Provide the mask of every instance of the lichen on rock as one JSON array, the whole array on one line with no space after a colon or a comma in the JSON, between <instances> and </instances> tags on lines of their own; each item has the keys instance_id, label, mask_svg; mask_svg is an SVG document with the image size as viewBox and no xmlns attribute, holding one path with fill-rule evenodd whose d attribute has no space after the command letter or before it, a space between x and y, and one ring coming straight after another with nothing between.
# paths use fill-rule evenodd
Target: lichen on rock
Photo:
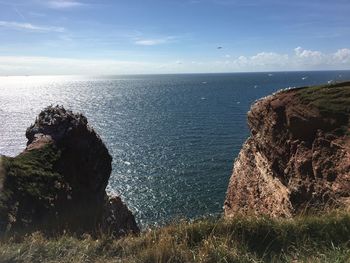
<instances>
[{"instance_id":1,"label":"lichen on rock","mask_svg":"<svg viewBox=\"0 0 350 263\"><path fill-rule=\"evenodd\" d=\"M25 232L37 230L50 233L55 233L63 231L68 231L78 233L94 233L107 231L117 235L139 231L133 215L118 197L112 205L105 191L110 176L112 159L106 147L101 139L89 125L87 119L81 114L76 114L58 106L54 107L50 106L41 112L33 125L27 129L26 134L28 141L26 149L20 154L13 158L2 156L0 166L1 173L0 178L0 233L17 232ZM107 224L106 214L115 214L120 213L125 217L115 217Z\"/></svg>"},{"instance_id":2,"label":"lichen on rock","mask_svg":"<svg viewBox=\"0 0 350 263\"><path fill-rule=\"evenodd\" d=\"M350 131L349 127L350 107L350 82L323 86L307 87L282 91L257 101L248 113L248 123L252 134L244 144L240 153L234 164L233 173L230 180L224 205L225 215L229 217L239 214L264 214L274 217L291 217L299 213L314 210L322 210L332 207L350 207Z\"/></svg>"}]
</instances>

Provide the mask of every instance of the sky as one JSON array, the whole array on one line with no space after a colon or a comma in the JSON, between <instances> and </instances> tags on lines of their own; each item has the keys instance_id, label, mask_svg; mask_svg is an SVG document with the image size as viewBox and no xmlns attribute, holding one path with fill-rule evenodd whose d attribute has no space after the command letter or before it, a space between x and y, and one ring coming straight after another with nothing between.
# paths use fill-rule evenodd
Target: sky
<instances>
[{"instance_id":1,"label":"sky","mask_svg":"<svg viewBox=\"0 0 350 263\"><path fill-rule=\"evenodd\" d=\"M73 74L92 75L182 73L238 72L350 69L350 0L344 0L197 0L0 0L0 75L60 75Z\"/></svg>"}]
</instances>

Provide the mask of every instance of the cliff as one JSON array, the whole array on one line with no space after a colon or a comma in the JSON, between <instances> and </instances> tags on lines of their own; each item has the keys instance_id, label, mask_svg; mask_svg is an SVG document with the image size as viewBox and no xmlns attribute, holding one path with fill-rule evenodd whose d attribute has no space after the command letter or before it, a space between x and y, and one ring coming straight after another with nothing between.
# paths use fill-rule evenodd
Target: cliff
<instances>
[{"instance_id":1,"label":"cliff","mask_svg":"<svg viewBox=\"0 0 350 263\"><path fill-rule=\"evenodd\" d=\"M119 197L108 197L105 190L110 176L112 159L106 147L100 138L89 125L85 116L68 111L61 107L56 106L47 108L39 114L34 124L27 129L26 134L28 141L26 149L20 154L13 158L2 156L0 157L0 233L19 232L24 233L39 230L49 233L58 233L64 231L79 233L88 233L105 232L112 233L117 236L130 232L139 232L134 217Z\"/></svg>"},{"instance_id":2,"label":"cliff","mask_svg":"<svg viewBox=\"0 0 350 263\"><path fill-rule=\"evenodd\" d=\"M350 81L331 85L299 88L280 92L259 100L253 105L248 113L248 123L251 131L251 135L244 144L234 164L233 173L230 180L224 205L225 216L229 217L239 214L264 214L274 217L291 217L299 213L312 210L323 210L336 207L348 208L350 204L350 131L349 127L350 107Z\"/></svg>"}]
</instances>

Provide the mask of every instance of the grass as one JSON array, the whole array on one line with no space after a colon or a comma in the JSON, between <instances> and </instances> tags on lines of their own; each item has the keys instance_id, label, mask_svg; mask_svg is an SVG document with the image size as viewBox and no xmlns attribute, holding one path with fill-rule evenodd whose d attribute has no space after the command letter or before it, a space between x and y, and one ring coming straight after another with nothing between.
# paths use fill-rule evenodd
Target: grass
<instances>
[{"instance_id":1,"label":"grass","mask_svg":"<svg viewBox=\"0 0 350 263\"><path fill-rule=\"evenodd\" d=\"M21 154L14 158L2 156L2 161L6 176L6 184L15 184L5 188L15 189L26 195L44 197L43 194L49 191L48 183L53 183L61 179L61 177L58 173L54 172L54 166L60 155L59 151L55 150L53 145L48 145L40 149L31 151L24 154Z\"/></svg>"},{"instance_id":2,"label":"grass","mask_svg":"<svg viewBox=\"0 0 350 263\"><path fill-rule=\"evenodd\" d=\"M109 236L102 236L98 239L94 239L87 235L80 237L75 237L67 234L53 238L48 238L37 232L29 236L8 238L0 241L0 262L151 262L268 262L350 262L350 214L343 212L334 212L324 215L315 215L299 216L293 220L281 219L272 219L265 217L251 218L253 217L235 218L231 220L217 219L203 219L192 222L181 221L167 226L146 231L137 236L128 236L117 240Z\"/></svg>"},{"instance_id":3,"label":"grass","mask_svg":"<svg viewBox=\"0 0 350 263\"><path fill-rule=\"evenodd\" d=\"M296 89L298 95L300 99L301 103L311 106L313 108L317 108L322 116L326 118L330 118L336 120L336 123L332 123L337 127L337 133L340 135L344 135L350 138L350 82L341 82L343 83L338 83L318 86L306 87Z\"/></svg>"},{"instance_id":4,"label":"grass","mask_svg":"<svg viewBox=\"0 0 350 263\"><path fill-rule=\"evenodd\" d=\"M64 189L65 185L61 175L55 172L55 165L60 156L60 152L52 145L50 144L42 148L37 149L21 154L14 158L2 156L1 161L2 169L4 174L0 175L3 182L3 188L0 193L0 229L9 227L3 222L8 222L8 218L13 218L10 220L13 226L31 225L31 217L40 217L42 211L47 211L51 210L55 200L59 194L64 193ZM32 208L29 212L24 208L30 207Z\"/></svg>"},{"instance_id":5,"label":"grass","mask_svg":"<svg viewBox=\"0 0 350 263\"><path fill-rule=\"evenodd\" d=\"M303 88L298 89L297 93L300 97L302 102L309 104L319 109L321 113L335 115L350 116L350 82L344 82L340 83L326 85Z\"/></svg>"}]
</instances>

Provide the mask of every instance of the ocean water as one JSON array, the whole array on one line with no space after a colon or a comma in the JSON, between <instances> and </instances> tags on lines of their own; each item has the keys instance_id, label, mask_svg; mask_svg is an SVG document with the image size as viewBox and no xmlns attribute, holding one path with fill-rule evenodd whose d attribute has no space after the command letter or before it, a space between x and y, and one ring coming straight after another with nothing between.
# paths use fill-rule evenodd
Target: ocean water
<instances>
[{"instance_id":1,"label":"ocean water","mask_svg":"<svg viewBox=\"0 0 350 263\"><path fill-rule=\"evenodd\" d=\"M246 122L246 113L255 100L283 88L324 83L331 80L350 80L350 71L326 71L320 72L253 73L221 74L153 75L92 77L55 76L0 77L0 154L15 156L26 147L25 130L35 119L40 110L49 105L62 105L76 112L81 112L86 115L90 124L101 136L113 157L113 167L108 190L121 196L136 216L137 220L143 227L160 224L183 218L195 218L211 214L221 214L228 181L231 174L233 162L249 133Z\"/></svg>"}]
</instances>

